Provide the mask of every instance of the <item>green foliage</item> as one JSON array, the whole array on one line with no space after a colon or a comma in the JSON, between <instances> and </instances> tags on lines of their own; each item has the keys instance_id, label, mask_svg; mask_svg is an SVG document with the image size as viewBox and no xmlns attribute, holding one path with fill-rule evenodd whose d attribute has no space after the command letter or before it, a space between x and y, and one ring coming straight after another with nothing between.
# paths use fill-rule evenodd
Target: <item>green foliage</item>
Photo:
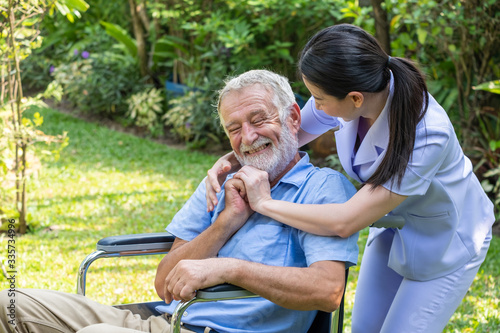
<instances>
[{"instance_id":1,"label":"green foliage","mask_svg":"<svg viewBox=\"0 0 500 333\"><path fill-rule=\"evenodd\" d=\"M178 49L173 71L184 84L195 85L202 81L212 66L217 66L219 62L227 67L226 74L245 71L251 68L261 68L266 67L291 77L295 76L294 60L309 37L321 27L337 23L344 19L349 19L350 12L341 13L349 5L354 11L360 8L351 1L315 1L297 0L293 1L245 0L214 0L210 1L168 1L164 4L150 3L149 9L153 17L158 17L160 25L167 27L170 35L180 38L188 42L183 49ZM357 16L362 21L367 11Z\"/></svg>"},{"instance_id":2,"label":"green foliage","mask_svg":"<svg viewBox=\"0 0 500 333\"><path fill-rule=\"evenodd\" d=\"M51 159L57 160L61 152L68 144L69 139L66 133L53 136L46 134L39 129L45 121L39 112L29 112L34 108L46 105L41 101L42 97L52 97L57 90L53 86L49 86L48 90L44 93L31 98L23 98L20 107L23 111L22 119L19 124L14 124L12 120L12 111L9 104L4 104L0 109L0 230L8 226L1 223L4 218L17 218L24 213L20 211L20 202L15 202L21 181L29 185L33 175L37 174L41 166L41 162L45 162ZM30 228L32 215L25 211L26 215L25 224L22 228ZM34 144L40 145L38 150L31 150ZM25 147L21 151L20 147Z\"/></svg>"},{"instance_id":3,"label":"green foliage","mask_svg":"<svg viewBox=\"0 0 500 333\"><path fill-rule=\"evenodd\" d=\"M500 55L497 47L500 42L500 2L493 0L454 1L450 0L438 2L431 0L392 0L386 3L391 16L391 31L395 37L392 43L393 55L410 57L425 65L430 79L429 88L439 103L443 105L457 125L457 132L466 149L470 149L474 144L474 128L477 124L476 119L482 106L488 103L488 95L472 88L483 82L497 78L500 71Z\"/></svg>"},{"instance_id":4,"label":"green foliage","mask_svg":"<svg viewBox=\"0 0 500 333\"><path fill-rule=\"evenodd\" d=\"M0 31L3 38L0 39L0 70L1 74L0 93L0 225L3 221L6 214L17 210L18 221L15 226L21 234L27 233L29 215L27 208L27 189L30 176L37 167L32 166L40 163L40 159L31 149L35 142L44 142L47 146L56 142L60 144L55 150L45 150L41 153L52 154L57 158L59 151L67 145L68 140L65 133L56 137L47 135L38 129L43 122L43 118L36 112L32 120L25 116L25 112L35 105L41 104L42 94L28 98L24 96L21 72L21 63L32 54L32 50L38 48L41 43L39 24L50 6L55 6L60 10L67 10L68 16L71 11L76 12L75 6L84 6L85 1L65 0L52 2L38 1L10 1L2 4L2 15L5 19L0 22ZM57 91L53 87L49 87L51 92ZM81 11L86 8L80 7Z\"/></svg>"},{"instance_id":5,"label":"green foliage","mask_svg":"<svg viewBox=\"0 0 500 333\"><path fill-rule=\"evenodd\" d=\"M202 148L209 144L221 144L221 140L225 139L225 134L220 124L216 110L212 105L215 97L213 93L207 93L199 90L189 92L183 96L171 100L169 109L162 118L167 126L171 128L172 133L185 142L192 148Z\"/></svg>"},{"instance_id":6,"label":"green foliage","mask_svg":"<svg viewBox=\"0 0 500 333\"><path fill-rule=\"evenodd\" d=\"M80 12L84 12L90 7L85 1L81 0L60 0L55 2L54 0L53 5L60 13L66 17L69 22L74 22L74 16L81 17Z\"/></svg>"},{"instance_id":7,"label":"green foliage","mask_svg":"<svg viewBox=\"0 0 500 333\"><path fill-rule=\"evenodd\" d=\"M135 58L137 57L137 46L135 42L128 34L123 28L118 25L102 21L100 23L104 26L108 34L119 42L126 46L126 49L131 56Z\"/></svg>"},{"instance_id":8,"label":"green foliage","mask_svg":"<svg viewBox=\"0 0 500 333\"><path fill-rule=\"evenodd\" d=\"M122 68L110 67L118 73L118 78L129 77L136 85L132 88L117 88L114 96L111 87L105 86L105 93L83 87L101 84L101 74L84 75L95 78L89 83L75 76L75 87L65 87L66 97L83 107L107 114L124 115L128 107L125 102L130 95L153 85L160 90L167 79L187 85L196 92L177 100L169 100L168 108L159 114L178 138L195 147L207 145L211 142L224 141L224 135L213 116L211 95L227 75L236 75L249 69L266 68L288 76L296 92L307 95L307 91L295 76L295 60L306 41L320 29L333 24L346 22L356 24L374 34L375 25L370 6L361 6L357 0L332 0L320 1L298 0L149 0L141 2L147 10L141 12L139 23L144 31L145 45L139 46L147 56L147 74L145 78L140 77L138 64L144 64L144 56L139 57L138 47L128 5L102 0L96 0L82 17L73 23L48 15L43 22L44 40L39 54L44 56L26 67L30 83L46 82L50 66L66 66L75 61L73 54L74 50L87 51L94 56L112 52L116 57L128 58ZM498 108L485 83L500 78L499 54L500 2L493 0L479 1L389 0L381 5L387 11L390 24L392 55L410 58L421 64L428 77L429 90L450 115L466 153L471 156L475 165L482 163L480 153L491 150L491 140L483 138L489 133L481 133L486 127L481 125L483 108ZM110 105L92 105L93 99L82 95L86 92L97 95L96 101L110 100ZM487 168L482 167L476 170L482 181ZM123 67L130 75L123 74Z\"/></svg>"},{"instance_id":9,"label":"green foliage","mask_svg":"<svg viewBox=\"0 0 500 333\"><path fill-rule=\"evenodd\" d=\"M131 95L127 100L128 108L127 115L134 120L134 123L138 126L143 127L147 127L151 134L152 133L158 132L159 124L158 115L163 112L164 96L164 91L155 88L151 88Z\"/></svg>"},{"instance_id":10,"label":"green foliage","mask_svg":"<svg viewBox=\"0 0 500 333\"><path fill-rule=\"evenodd\" d=\"M500 206L500 167L496 167L484 173L484 179L481 183L484 189L488 193L492 193L494 197L493 201L496 207ZM497 220L500 219L500 212L496 213ZM491 178L494 181L490 181ZM500 147L500 145L497 146Z\"/></svg>"},{"instance_id":11,"label":"green foliage","mask_svg":"<svg viewBox=\"0 0 500 333\"><path fill-rule=\"evenodd\" d=\"M497 94L500 94L500 80L493 80L495 81L486 82L473 87L474 90L482 90L490 92Z\"/></svg>"},{"instance_id":12,"label":"green foliage","mask_svg":"<svg viewBox=\"0 0 500 333\"><path fill-rule=\"evenodd\" d=\"M43 37L39 39L41 46L34 50L29 60L21 64L23 80L29 88L42 90L52 81L51 74L51 68L57 67L62 63L67 63L73 60L75 50L81 52L85 51L91 54L100 53L111 49L114 42L110 36L106 33L104 27L99 23L101 20L112 23L126 23L129 11L128 7L119 2L111 2L104 0L93 0L90 7L82 14L81 0L77 0L81 5L71 6L71 1L58 1L68 8L73 20L71 21L57 14L57 10L60 6L53 5L50 10L43 18L40 29Z\"/></svg>"},{"instance_id":13,"label":"green foliage","mask_svg":"<svg viewBox=\"0 0 500 333\"><path fill-rule=\"evenodd\" d=\"M53 79L51 76L52 61L48 58L39 56L35 50L33 54L30 57L28 61L23 61L20 66L21 70L22 80L26 88L36 91L44 90L52 81Z\"/></svg>"},{"instance_id":14,"label":"green foliage","mask_svg":"<svg viewBox=\"0 0 500 333\"><path fill-rule=\"evenodd\" d=\"M155 2L147 4L152 17L157 18L159 25L167 28L168 35L162 37L162 43L157 43L155 49L157 55L169 56L170 60L159 60L156 64L166 66L174 82L180 82L196 90L183 97L172 100L164 117L166 124L172 127L172 133L192 146L203 147L209 142L220 142L225 139L225 135L214 115L214 91L220 88L223 78L256 68L267 68L288 76L293 83L295 79L295 59L308 38L321 27L340 22L344 19L351 20L351 11L357 11L359 21L368 16L368 10L360 10L358 6L351 1L313 1L297 0L293 1L245 0L214 0L210 1L167 1L161 4ZM349 6L349 10L342 11Z\"/></svg>"},{"instance_id":15,"label":"green foliage","mask_svg":"<svg viewBox=\"0 0 500 333\"><path fill-rule=\"evenodd\" d=\"M63 63L55 68L54 75L55 80L63 87L64 91L65 97L82 111L89 113L109 115L125 115L128 109L126 101L129 95L136 92L140 78L135 68L135 60L130 56L122 55L108 51L100 54L92 54L86 59L76 55L76 59L68 63Z\"/></svg>"}]
</instances>

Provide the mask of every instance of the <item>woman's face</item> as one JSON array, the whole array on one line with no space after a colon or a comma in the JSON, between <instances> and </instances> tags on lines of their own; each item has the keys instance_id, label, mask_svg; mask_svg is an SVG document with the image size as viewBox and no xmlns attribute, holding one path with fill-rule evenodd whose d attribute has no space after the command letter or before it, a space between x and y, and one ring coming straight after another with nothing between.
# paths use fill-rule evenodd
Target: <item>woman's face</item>
<instances>
[{"instance_id":1,"label":"woman's face","mask_svg":"<svg viewBox=\"0 0 500 333\"><path fill-rule=\"evenodd\" d=\"M339 117L347 121L352 120L360 116L357 109L354 105L352 101L348 96L343 99L339 99L333 96L326 94L322 89L310 82L303 76L304 83L308 89L315 100L315 105L318 110L322 110L327 114L334 117Z\"/></svg>"}]
</instances>

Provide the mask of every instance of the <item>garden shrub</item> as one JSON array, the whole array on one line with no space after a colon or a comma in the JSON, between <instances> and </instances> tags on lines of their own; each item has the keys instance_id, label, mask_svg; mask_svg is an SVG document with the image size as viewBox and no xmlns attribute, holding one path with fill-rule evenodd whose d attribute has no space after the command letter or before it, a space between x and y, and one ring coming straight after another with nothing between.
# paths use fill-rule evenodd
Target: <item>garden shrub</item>
<instances>
[{"instance_id":1,"label":"garden shrub","mask_svg":"<svg viewBox=\"0 0 500 333\"><path fill-rule=\"evenodd\" d=\"M215 145L219 146L223 146L226 141L226 137L219 120L216 108L213 104L216 97L216 91L212 90L197 90L187 92L185 95L171 99L168 110L162 118L176 138L185 142L192 148L202 148Z\"/></svg>"},{"instance_id":2,"label":"garden shrub","mask_svg":"<svg viewBox=\"0 0 500 333\"><path fill-rule=\"evenodd\" d=\"M392 43L393 55L409 57L424 65L424 69L428 75L428 86L431 93L447 112L454 125L455 130L465 152L471 158L476 173L489 197L495 202L497 219L500 216L500 173L496 171L500 161L500 145L497 140L500 136L498 95L473 88L485 82L500 78L500 55L498 46L500 42L500 2L494 0L442 1L438 3L432 0L392 0L388 3L388 10L392 17L391 24L393 39Z\"/></svg>"},{"instance_id":3,"label":"garden shrub","mask_svg":"<svg viewBox=\"0 0 500 333\"><path fill-rule=\"evenodd\" d=\"M99 54L94 54L77 58L71 62L62 64L55 68L54 73L55 80L63 87L65 96L75 107L84 112L96 114L113 115L119 115L124 116L128 110L127 99L130 95L138 91L141 80L139 74L135 69L135 60L129 56L119 54L111 52L104 52Z\"/></svg>"},{"instance_id":4,"label":"garden shrub","mask_svg":"<svg viewBox=\"0 0 500 333\"><path fill-rule=\"evenodd\" d=\"M135 125L147 128L151 134L156 135L163 129L163 127L159 120L158 116L162 114L164 107L164 91L153 87L152 87L131 95L127 100L128 110L127 116L133 119Z\"/></svg>"},{"instance_id":5,"label":"garden shrub","mask_svg":"<svg viewBox=\"0 0 500 333\"><path fill-rule=\"evenodd\" d=\"M159 26L164 27L169 35L183 42L172 44L172 55L174 60L171 64L172 80L184 84L196 90L186 95L173 100L163 118L176 137L193 146L205 146L209 142L225 142L225 134L214 115L215 109L212 104L217 100L214 93L222 84L227 75L235 75L251 69L262 68L272 70L288 77L294 87L300 87L305 94L304 87L295 84L296 78L295 59L307 40L318 28L340 22L352 13L344 10L350 1L344 0L309 1L303 0L286 1L274 0L221 0L180 2L171 0L162 2L161 6L157 3L149 3L149 10L158 22ZM358 12L358 18L366 17L366 12ZM354 10L360 7L350 6Z\"/></svg>"}]
</instances>

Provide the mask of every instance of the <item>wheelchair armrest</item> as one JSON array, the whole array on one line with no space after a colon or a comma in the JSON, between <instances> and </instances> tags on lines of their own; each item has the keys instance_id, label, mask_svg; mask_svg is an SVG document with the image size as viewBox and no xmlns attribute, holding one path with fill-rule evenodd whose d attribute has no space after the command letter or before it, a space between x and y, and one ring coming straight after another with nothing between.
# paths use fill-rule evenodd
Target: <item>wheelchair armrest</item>
<instances>
[{"instance_id":1,"label":"wheelchair armrest","mask_svg":"<svg viewBox=\"0 0 500 333\"><path fill-rule=\"evenodd\" d=\"M214 286L205 288L197 291L196 298L200 299L209 300L213 300L230 299L237 298L256 297L259 296L241 287L230 284L221 284Z\"/></svg>"},{"instance_id":2,"label":"wheelchair armrest","mask_svg":"<svg viewBox=\"0 0 500 333\"><path fill-rule=\"evenodd\" d=\"M371 225L370 226L370 227L383 228L394 228L401 229L405 225L405 221L403 217L399 216L386 215Z\"/></svg>"},{"instance_id":3,"label":"wheelchair armrest","mask_svg":"<svg viewBox=\"0 0 500 333\"><path fill-rule=\"evenodd\" d=\"M162 250L169 250L174 242L175 237L166 231L161 233L156 233L136 234L113 236L104 238L98 241L96 246L97 250L108 252L118 252L139 251Z\"/></svg>"},{"instance_id":4,"label":"wheelchair armrest","mask_svg":"<svg viewBox=\"0 0 500 333\"><path fill-rule=\"evenodd\" d=\"M259 297L260 296L240 287L229 284L221 284L218 285L198 290L195 297L188 301L181 301L176 307L172 315L170 333L176 333L181 332L181 319L184 313L189 306L195 303L202 302L210 302L243 298Z\"/></svg>"},{"instance_id":5,"label":"wheelchair armrest","mask_svg":"<svg viewBox=\"0 0 500 333\"><path fill-rule=\"evenodd\" d=\"M77 280L77 294L85 295L86 274L89 267L95 260L102 258L129 256L139 256L149 254L158 254L167 253L170 249L175 239L176 238L167 232L160 233L138 234L123 235L106 237L97 242L96 250L85 258L79 266Z\"/></svg>"}]
</instances>

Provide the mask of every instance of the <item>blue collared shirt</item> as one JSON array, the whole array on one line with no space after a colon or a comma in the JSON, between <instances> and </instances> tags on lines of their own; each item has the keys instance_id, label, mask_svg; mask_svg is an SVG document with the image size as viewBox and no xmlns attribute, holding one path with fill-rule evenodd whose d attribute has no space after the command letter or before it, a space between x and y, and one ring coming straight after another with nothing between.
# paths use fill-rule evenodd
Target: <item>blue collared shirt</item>
<instances>
[{"instance_id":1,"label":"blue collared shirt","mask_svg":"<svg viewBox=\"0 0 500 333\"><path fill-rule=\"evenodd\" d=\"M358 255L357 233L348 238L316 236L290 227L255 212L245 224L220 250L218 257L230 257L274 266L293 267L307 267L315 262L327 260L344 261L348 267L356 264ZM316 315L316 311L299 311L286 309L262 298L254 298L213 303L200 303L192 305L183 318L183 323L203 327L208 326L220 332L306 332ZM330 169L319 169L309 163L309 157L304 153L302 158L271 190L272 199L308 204L339 203L347 201L355 192L354 186L341 174ZM213 223L224 208L224 191L218 194L219 203L212 213L206 212L205 185L203 180L193 195L176 215L166 230L179 238L189 241L196 237ZM162 312L172 313L178 303L174 301L170 304L157 308Z\"/></svg>"}]
</instances>

